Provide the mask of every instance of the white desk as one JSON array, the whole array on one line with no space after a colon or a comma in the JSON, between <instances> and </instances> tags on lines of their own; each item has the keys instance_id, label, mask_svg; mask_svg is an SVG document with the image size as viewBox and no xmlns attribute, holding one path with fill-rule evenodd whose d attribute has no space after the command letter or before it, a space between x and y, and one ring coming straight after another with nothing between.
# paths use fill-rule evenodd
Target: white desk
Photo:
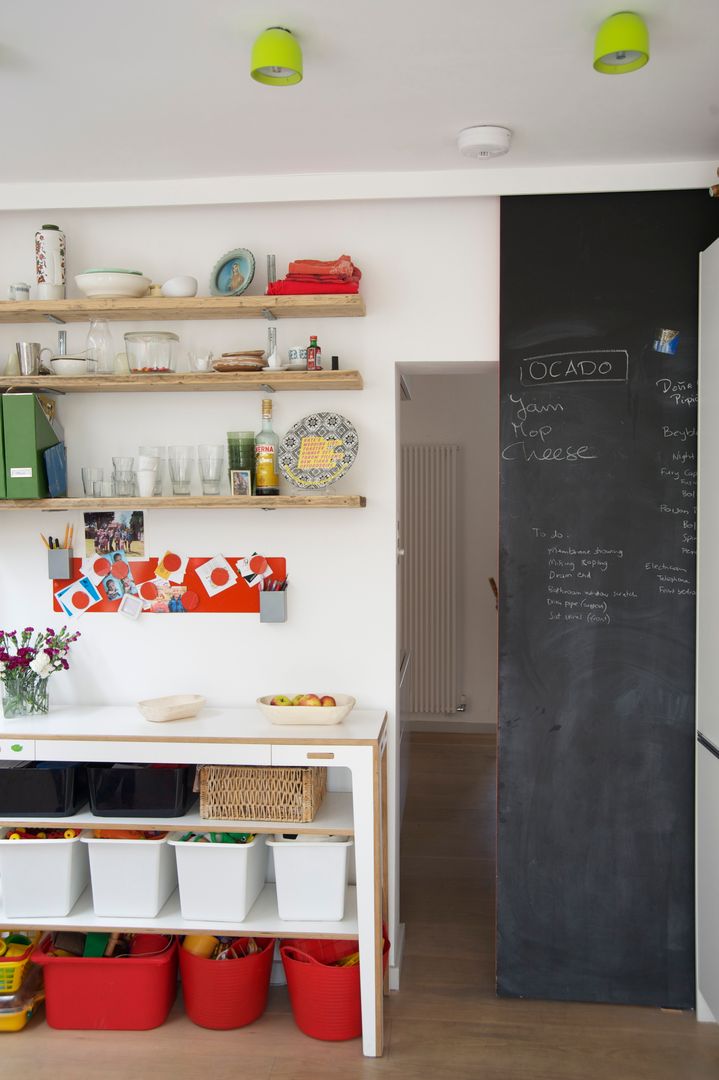
<instances>
[{"instance_id":1,"label":"white desk","mask_svg":"<svg viewBox=\"0 0 719 1080\"><path fill-rule=\"evenodd\" d=\"M363 1037L363 1052L367 1057L383 1055L383 1011L382 926L387 914L383 885L386 881L386 715L381 711L354 710L342 724L330 726L272 726L257 709L204 709L198 718L158 725L144 720L133 706L85 706L51 712L47 715L0 721L0 759L23 758L28 760L142 762L347 767L352 777L351 809L342 793L330 793L316 823L252 823L252 831L314 831L354 833L357 890L350 890L345 918L341 923L280 922L277 918L273 886L267 886L244 922L233 925L234 930L288 937L357 937L359 941ZM68 927L91 930L101 927L183 933L218 927L182 920L176 898L171 898L155 920L116 921L95 917L86 894L66 919L10 920L0 911L0 924L7 926ZM197 828L197 811L179 819L133 819L134 827ZM83 813L54 821L106 827L126 827L122 818L99 819ZM6 819L5 824L31 823L31 819ZM223 823L224 828L247 826L248 822Z\"/></svg>"}]
</instances>

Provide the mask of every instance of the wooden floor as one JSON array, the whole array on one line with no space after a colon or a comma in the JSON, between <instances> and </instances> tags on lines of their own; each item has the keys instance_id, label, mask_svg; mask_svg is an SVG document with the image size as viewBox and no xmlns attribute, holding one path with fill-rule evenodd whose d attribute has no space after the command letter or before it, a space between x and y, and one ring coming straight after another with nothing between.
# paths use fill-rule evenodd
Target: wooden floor
<instances>
[{"instance_id":1,"label":"wooden floor","mask_svg":"<svg viewBox=\"0 0 719 1080\"><path fill-rule=\"evenodd\" d=\"M386 1080L719 1080L719 1026L696 1024L693 1014L665 1013L656 1009L501 1000L494 996L494 957L495 749L489 735L412 735L412 770L402 838L402 917L407 929L401 991L387 1001L385 1057L377 1060L362 1059L359 1041L337 1044L316 1042L299 1033L293 1023L284 988L272 989L269 1009L258 1023L237 1032L210 1032L191 1025L177 1004L167 1024L153 1032L131 1033L51 1031L41 1012L22 1033L0 1035L0 1077L34 1080L236 1080L354 1080L371 1077Z\"/></svg>"}]
</instances>

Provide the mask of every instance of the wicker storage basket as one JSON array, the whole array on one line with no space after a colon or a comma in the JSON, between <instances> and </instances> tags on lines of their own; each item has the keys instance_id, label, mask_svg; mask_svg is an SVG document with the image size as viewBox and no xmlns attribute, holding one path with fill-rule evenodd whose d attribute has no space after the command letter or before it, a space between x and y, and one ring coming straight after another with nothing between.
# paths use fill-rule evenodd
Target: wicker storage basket
<instances>
[{"instance_id":1,"label":"wicker storage basket","mask_svg":"<svg viewBox=\"0 0 719 1080\"><path fill-rule=\"evenodd\" d=\"M200 768L200 817L214 819L295 822L309 822L313 820L325 796L328 770L324 767L264 767L211 765Z\"/></svg>"}]
</instances>

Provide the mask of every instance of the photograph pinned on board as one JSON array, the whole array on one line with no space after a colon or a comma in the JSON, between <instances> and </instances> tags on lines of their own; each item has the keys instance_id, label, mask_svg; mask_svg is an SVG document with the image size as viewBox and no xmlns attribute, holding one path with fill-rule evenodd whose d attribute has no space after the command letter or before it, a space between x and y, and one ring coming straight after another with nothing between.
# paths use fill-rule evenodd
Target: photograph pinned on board
<instances>
[{"instance_id":1,"label":"photograph pinned on board","mask_svg":"<svg viewBox=\"0 0 719 1080\"><path fill-rule=\"evenodd\" d=\"M110 571L102 580L101 585L108 601L120 601L126 594L138 596L138 589L134 579L130 565L124 552L116 551L109 555Z\"/></svg>"},{"instance_id":2,"label":"photograph pinned on board","mask_svg":"<svg viewBox=\"0 0 719 1080\"><path fill-rule=\"evenodd\" d=\"M157 577L179 584L183 582L189 561L188 557L180 554L175 551L167 550L157 564L155 572Z\"/></svg>"},{"instance_id":3,"label":"photograph pinned on board","mask_svg":"<svg viewBox=\"0 0 719 1080\"><path fill-rule=\"evenodd\" d=\"M186 586L155 582L157 596L149 605L148 610L155 613L185 613L192 608L183 604L183 599L189 593Z\"/></svg>"},{"instance_id":4,"label":"photograph pinned on board","mask_svg":"<svg viewBox=\"0 0 719 1080\"><path fill-rule=\"evenodd\" d=\"M218 554L204 563L196 569L197 576L209 596L214 596L232 587L237 581L237 574L231 565L223 556Z\"/></svg>"},{"instance_id":5,"label":"photograph pinned on board","mask_svg":"<svg viewBox=\"0 0 719 1080\"><path fill-rule=\"evenodd\" d=\"M107 556L118 551L123 552L128 559L145 557L144 512L137 510L124 510L122 511L88 512L84 514L85 556L100 555Z\"/></svg>"},{"instance_id":6,"label":"photograph pinned on board","mask_svg":"<svg viewBox=\"0 0 719 1080\"><path fill-rule=\"evenodd\" d=\"M233 496L248 496L252 494L251 470L230 470L230 481L231 491Z\"/></svg>"}]
</instances>

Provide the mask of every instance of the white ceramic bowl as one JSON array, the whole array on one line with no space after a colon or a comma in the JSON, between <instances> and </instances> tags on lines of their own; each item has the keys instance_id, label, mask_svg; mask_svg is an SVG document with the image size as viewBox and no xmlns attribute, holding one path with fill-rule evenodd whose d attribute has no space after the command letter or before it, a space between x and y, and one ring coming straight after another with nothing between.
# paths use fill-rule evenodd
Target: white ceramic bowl
<instances>
[{"instance_id":1,"label":"white ceramic bowl","mask_svg":"<svg viewBox=\"0 0 719 1080\"><path fill-rule=\"evenodd\" d=\"M143 700L138 703L138 709L146 720L154 722L164 722L195 717L205 703L205 697L198 695L177 695Z\"/></svg>"},{"instance_id":2,"label":"white ceramic bowl","mask_svg":"<svg viewBox=\"0 0 719 1080\"><path fill-rule=\"evenodd\" d=\"M108 272L87 273L76 275L75 282L79 290L84 293L86 297L98 299L123 298L138 298L146 295L151 283L149 279L142 275L127 273L118 273Z\"/></svg>"},{"instance_id":3,"label":"white ceramic bowl","mask_svg":"<svg viewBox=\"0 0 719 1080\"><path fill-rule=\"evenodd\" d=\"M287 725L327 725L338 724L349 714L356 703L356 698L341 694L333 694L337 706L274 706L270 704L273 695L268 695L257 699L257 704L265 716L274 724Z\"/></svg>"},{"instance_id":4,"label":"white ceramic bowl","mask_svg":"<svg viewBox=\"0 0 719 1080\"><path fill-rule=\"evenodd\" d=\"M192 297L196 295L198 288L198 283L197 279L191 276L177 276L165 282L162 286L161 291L163 296L170 297Z\"/></svg>"},{"instance_id":5,"label":"white ceramic bowl","mask_svg":"<svg viewBox=\"0 0 719 1080\"><path fill-rule=\"evenodd\" d=\"M84 357L62 356L50 358L49 362L52 373L59 376L75 376L87 374L87 361Z\"/></svg>"}]
</instances>

